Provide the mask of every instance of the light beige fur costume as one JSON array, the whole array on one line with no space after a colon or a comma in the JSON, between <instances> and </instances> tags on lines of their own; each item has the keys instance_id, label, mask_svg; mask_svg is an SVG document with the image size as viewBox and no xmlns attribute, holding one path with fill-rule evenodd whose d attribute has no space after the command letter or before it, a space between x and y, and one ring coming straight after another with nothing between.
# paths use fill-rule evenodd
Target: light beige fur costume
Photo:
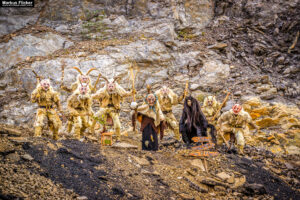
<instances>
[{"instance_id":1,"label":"light beige fur costume","mask_svg":"<svg viewBox=\"0 0 300 200\"><path fill-rule=\"evenodd\" d=\"M92 94L92 99L94 99L99 100L100 104L100 108L98 112L95 115L95 117L103 119L106 123L107 115L109 115L112 119L114 124L114 128L116 136L117 136L117 140L120 140L121 135L120 134L120 130L121 126L119 118L120 104L123 100L123 98L127 97L133 94L131 93L133 92L128 92L123 89L116 81L115 84L115 89L114 93L110 94L108 93L107 88L107 84L93 95ZM94 120L91 127L91 131L94 135L94 127L95 129L96 120Z\"/></svg>"},{"instance_id":2,"label":"light beige fur costume","mask_svg":"<svg viewBox=\"0 0 300 200\"><path fill-rule=\"evenodd\" d=\"M243 153L245 142L244 136L249 135L249 130L247 126L249 124L250 124L255 127L257 126L253 123L252 119L249 114L243 110L240 111L237 115L233 113L232 109L222 114L217 123L220 128L219 132L217 136L217 142L220 146L223 142L223 140L220 134L224 135L229 133L233 133L236 139L236 142L239 153Z\"/></svg>"},{"instance_id":3,"label":"light beige fur costume","mask_svg":"<svg viewBox=\"0 0 300 200\"><path fill-rule=\"evenodd\" d=\"M207 96L209 97L205 97L204 101L203 106L201 109L209 123L214 124L214 121L213 123L212 119L215 115L220 107L220 103L218 102L217 101L215 97L213 96ZM209 105L208 101L212 101L212 105ZM219 113L216 118L217 119L220 115L220 113Z\"/></svg>"},{"instance_id":4,"label":"light beige fur costume","mask_svg":"<svg viewBox=\"0 0 300 200\"><path fill-rule=\"evenodd\" d=\"M172 106L179 104L183 99L183 96L177 97L179 96L172 91L169 87L168 90L169 91L166 97L164 97L162 90L162 88L155 92L155 94L158 98L159 103L162 111L165 116L165 118L167 125L173 132L175 136L175 139L180 140L179 126L178 122L175 117L172 111Z\"/></svg>"},{"instance_id":5,"label":"light beige fur costume","mask_svg":"<svg viewBox=\"0 0 300 200\"><path fill-rule=\"evenodd\" d=\"M68 99L67 103L69 115L68 128L68 132L71 132L73 124L74 126L74 132L75 138L79 140L81 136L83 136L85 129L90 127L89 121L89 117L93 117L92 107L91 109L92 103L91 97L88 91L84 98L80 98L83 96L80 94L79 87Z\"/></svg>"},{"instance_id":6,"label":"light beige fur costume","mask_svg":"<svg viewBox=\"0 0 300 200\"><path fill-rule=\"evenodd\" d=\"M82 75L78 74L80 75L77 75L76 81L73 83L72 84L70 87L70 88L66 86L63 85L61 88L66 91L69 92L74 92L79 88L77 87L83 84L80 81L80 76ZM91 81L90 77L88 77L89 81L88 86L88 91L90 94L93 90L94 89L91 83Z\"/></svg>"},{"instance_id":7,"label":"light beige fur costume","mask_svg":"<svg viewBox=\"0 0 300 200\"><path fill-rule=\"evenodd\" d=\"M43 90L40 84L38 84L36 88L32 93L31 95L31 99L32 103L37 103L39 107L37 110L35 124L34 123L35 131L34 136L38 136L37 137L41 136L43 127L45 126L44 121L46 118L48 123L49 127L53 134L53 139L57 140L58 138L58 132L62 124L62 123L55 109L55 108L60 111L61 109L60 101L59 97L59 93L53 90L54 89L50 86L48 90L47 91Z\"/></svg>"}]
</instances>

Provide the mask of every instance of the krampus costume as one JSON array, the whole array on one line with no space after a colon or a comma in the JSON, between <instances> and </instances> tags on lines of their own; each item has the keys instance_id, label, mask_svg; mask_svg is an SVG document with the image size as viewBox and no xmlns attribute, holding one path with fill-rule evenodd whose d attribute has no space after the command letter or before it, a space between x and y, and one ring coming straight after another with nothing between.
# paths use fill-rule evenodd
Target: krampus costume
<instances>
[{"instance_id":1,"label":"krampus costume","mask_svg":"<svg viewBox=\"0 0 300 200\"><path fill-rule=\"evenodd\" d=\"M163 139L164 123L165 118L161 110L159 102L156 95L152 93L148 93L146 97L145 102L143 105L137 107L137 106L136 102L132 102L131 105L131 109L136 109L137 111L137 116L138 120L141 124L142 140L142 150L151 150L155 151L158 150L158 136L157 136L160 132L160 139Z\"/></svg>"},{"instance_id":2,"label":"krampus costume","mask_svg":"<svg viewBox=\"0 0 300 200\"><path fill-rule=\"evenodd\" d=\"M210 133L213 140L215 141L215 137L214 133L215 129L213 125L209 124L208 123L205 117L200 108L200 106L197 100L191 96L190 96L186 98L185 97L183 113L180 120L179 127L184 142L188 145L192 142L192 138L195 137L207 136L207 129L208 127L212 128Z\"/></svg>"},{"instance_id":3,"label":"krampus costume","mask_svg":"<svg viewBox=\"0 0 300 200\"><path fill-rule=\"evenodd\" d=\"M212 120L215 115L218 111L220 107L220 103L218 102L217 101L215 97L213 96L209 96L205 98L204 101L203 105L202 110L205 116L209 123L215 123ZM219 113L216 118L218 118L220 115L220 113Z\"/></svg>"},{"instance_id":4,"label":"krampus costume","mask_svg":"<svg viewBox=\"0 0 300 200\"><path fill-rule=\"evenodd\" d=\"M60 94L55 91L54 91L50 84L50 80L49 79L45 79L38 83L38 84L36 88L32 93L31 95L31 99L32 103L37 103L39 107L36 114L36 118L34 126L35 127L35 131L34 136L39 137L41 136L43 127L45 126L44 121L46 118L48 123L49 127L53 134L53 139L57 140L58 138L58 132L62 124L62 123L55 109L57 109L60 113L61 109L59 95Z\"/></svg>"},{"instance_id":5,"label":"krampus costume","mask_svg":"<svg viewBox=\"0 0 300 200\"><path fill-rule=\"evenodd\" d=\"M92 68L85 74L83 74L79 68L75 67L72 68L76 70L80 73L77 76L76 81L70 86L72 87L68 87L64 85L61 86L61 90L62 89L68 92L73 92L77 90L80 85L84 86L88 88L88 92L92 93L93 91L94 93L94 88L91 83L91 78L90 80L89 74L90 72L96 69L97 68ZM63 80L63 77L62 78Z\"/></svg>"},{"instance_id":6,"label":"krampus costume","mask_svg":"<svg viewBox=\"0 0 300 200\"><path fill-rule=\"evenodd\" d=\"M78 89L69 97L67 103L69 115L68 128L68 132L71 132L73 124L74 126L74 133L75 139L79 140L81 136L83 136L85 129L90 127L89 122L89 117L93 117L92 107L91 109L92 103L91 97L86 86L84 86L80 85Z\"/></svg>"},{"instance_id":7,"label":"krampus costume","mask_svg":"<svg viewBox=\"0 0 300 200\"><path fill-rule=\"evenodd\" d=\"M105 123L107 119L107 117L111 117L113 121L115 133L117 137L117 141L120 141L120 136L121 138L120 131L121 125L119 119L120 108L120 104L124 97L129 97L131 94L136 91L128 92L126 91L116 82L117 78L112 79L108 80L107 78L103 77L106 81L106 85L95 93L96 94L92 95L92 99L94 99L99 100L100 104L100 108L99 110L95 115L96 118L101 118ZM95 119L92 124L91 129L92 133L94 133L94 128L96 123Z\"/></svg>"},{"instance_id":8,"label":"krampus costume","mask_svg":"<svg viewBox=\"0 0 300 200\"><path fill-rule=\"evenodd\" d=\"M241 109L243 108L238 104L235 104L232 108L232 109L222 114L218 121L218 125L220 129L218 133L218 138L217 142L219 146L220 145L224 142L222 136L224 137L225 134L234 134L235 140L237 145L238 153L243 155L243 151L245 143L244 136L249 129L248 129L247 125L250 124L257 129L257 126L253 123L252 119L248 113Z\"/></svg>"},{"instance_id":9,"label":"krampus costume","mask_svg":"<svg viewBox=\"0 0 300 200\"><path fill-rule=\"evenodd\" d=\"M155 92L155 94L157 97L163 113L165 117L166 125L174 132L175 138L176 140L180 140L179 126L178 122L175 117L172 111L172 106L175 105L176 105L182 101L184 97L184 95L180 96L179 98L177 94L176 94L169 88L165 86L162 87L162 88Z\"/></svg>"}]
</instances>

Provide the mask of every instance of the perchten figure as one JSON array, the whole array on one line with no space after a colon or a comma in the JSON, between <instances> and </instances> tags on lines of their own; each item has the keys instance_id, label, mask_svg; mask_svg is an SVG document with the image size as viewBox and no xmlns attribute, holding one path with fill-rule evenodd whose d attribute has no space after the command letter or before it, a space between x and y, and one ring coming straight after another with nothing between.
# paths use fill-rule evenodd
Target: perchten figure
<instances>
[{"instance_id":1,"label":"perchten figure","mask_svg":"<svg viewBox=\"0 0 300 200\"><path fill-rule=\"evenodd\" d=\"M68 132L71 132L72 127L74 124L74 133L75 139L79 139L84 135L84 131L88 128L90 127L89 122L89 117L93 117L92 107L91 109L92 103L91 97L88 92L88 88L85 86L80 85L78 89L69 97L67 102L68 106L69 120L68 128Z\"/></svg>"},{"instance_id":2,"label":"perchten figure","mask_svg":"<svg viewBox=\"0 0 300 200\"><path fill-rule=\"evenodd\" d=\"M62 124L56 110L60 111L61 113L61 108L59 96L59 93L53 90L49 79L45 79L38 83L38 84L36 88L32 93L31 95L31 99L32 103L37 103L39 107L36 114L36 118L34 126L35 127L35 131L34 136L39 137L41 136L43 127L45 126L44 121L47 120L48 124L49 127L53 134L53 139L56 140L58 139L58 132Z\"/></svg>"},{"instance_id":3,"label":"perchten figure","mask_svg":"<svg viewBox=\"0 0 300 200\"><path fill-rule=\"evenodd\" d=\"M215 142L216 139L214 133L215 129L214 126L208 123L204 115L201 110L200 106L197 100L191 96L190 96L186 98L185 99L183 112L180 121L179 126L183 141L189 146L192 142L192 138L195 137L202 137L207 136L207 127L211 128L210 134L214 142Z\"/></svg>"},{"instance_id":4,"label":"perchten figure","mask_svg":"<svg viewBox=\"0 0 300 200\"><path fill-rule=\"evenodd\" d=\"M107 121L107 117L111 117L114 125L114 130L117 137L117 141L120 141L121 137L120 131L121 127L120 120L119 121L120 109L120 103L124 100L122 99L131 95L136 91L133 91L133 90L129 92L122 88L117 82L117 78L112 79L108 80L107 78L103 77L102 78L106 80L106 83L104 87L100 89L93 95L92 94L92 99L98 100L100 104L100 108L99 110L95 115L96 118L100 118L105 122ZM94 135L96 120L94 120L91 127L91 131Z\"/></svg>"},{"instance_id":5,"label":"perchten figure","mask_svg":"<svg viewBox=\"0 0 300 200\"><path fill-rule=\"evenodd\" d=\"M61 86L61 90L62 89L68 92L74 92L80 85L84 86L88 88L88 92L92 93L94 92L94 88L91 83L91 80L88 74L97 68L92 68L85 74L83 74L79 68L75 67L72 68L76 70L80 73L77 76L76 81L73 83L72 83L71 87L68 87L64 85Z\"/></svg>"},{"instance_id":6,"label":"perchten figure","mask_svg":"<svg viewBox=\"0 0 300 200\"><path fill-rule=\"evenodd\" d=\"M142 133L142 149L145 150L151 150L155 151L158 150L158 136L156 135L160 134L160 139L163 139L164 123L165 118L161 110L160 105L158 99L156 95L152 93L150 93L150 88L146 96L144 104L138 107L136 102L132 102L130 107L134 110L136 109L137 111L137 116L138 120L141 124L141 126L140 130Z\"/></svg>"},{"instance_id":7,"label":"perchten figure","mask_svg":"<svg viewBox=\"0 0 300 200\"><path fill-rule=\"evenodd\" d=\"M174 93L174 91L169 88L165 86L163 86L163 87L155 92L155 94L157 97L162 111L165 117L165 119L167 126L173 131L176 140L180 140L179 126L178 122L175 117L172 111L172 106L179 104L183 99L184 97L184 95L178 97L178 95Z\"/></svg>"},{"instance_id":8,"label":"perchten figure","mask_svg":"<svg viewBox=\"0 0 300 200\"><path fill-rule=\"evenodd\" d=\"M249 124L253 126L256 130L257 129L259 128L253 123L252 119L249 114L243 110L241 105L237 104L235 104L232 108L232 109L222 114L217 123L220 128L218 135L217 141L218 145L222 145L224 138L223 140L225 133L234 134L235 139L238 151L239 154L243 154L243 151L245 143L244 135L249 133L245 132L248 131L247 125Z\"/></svg>"},{"instance_id":9,"label":"perchten figure","mask_svg":"<svg viewBox=\"0 0 300 200\"><path fill-rule=\"evenodd\" d=\"M205 97L203 105L202 110L205 116L209 123L215 124L214 123L213 118L216 114L218 111L220 107L220 103L216 100L215 96L207 96L209 97ZM220 116L220 112L219 112L216 117L216 119Z\"/></svg>"}]
</instances>

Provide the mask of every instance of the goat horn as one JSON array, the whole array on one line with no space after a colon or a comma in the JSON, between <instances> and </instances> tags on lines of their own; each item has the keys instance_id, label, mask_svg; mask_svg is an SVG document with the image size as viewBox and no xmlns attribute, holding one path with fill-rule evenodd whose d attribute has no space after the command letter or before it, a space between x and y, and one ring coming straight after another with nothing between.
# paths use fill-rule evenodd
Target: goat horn
<instances>
[{"instance_id":1,"label":"goat horn","mask_svg":"<svg viewBox=\"0 0 300 200\"><path fill-rule=\"evenodd\" d=\"M83 75L83 74L79 68L78 67L74 67L72 68L76 70L82 75Z\"/></svg>"},{"instance_id":2,"label":"goat horn","mask_svg":"<svg viewBox=\"0 0 300 200\"><path fill-rule=\"evenodd\" d=\"M119 76L117 76L113 78L113 82L115 82L120 79L122 78Z\"/></svg>"},{"instance_id":3,"label":"goat horn","mask_svg":"<svg viewBox=\"0 0 300 200\"><path fill-rule=\"evenodd\" d=\"M89 69L89 71L85 74L88 75L89 75L90 72L94 70L96 70L96 68L93 68Z\"/></svg>"},{"instance_id":4,"label":"goat horn","mask_svg":"<svg viewBox=\"0 0 300 200\"><path fill-rule=\"evenodd\" d=\"M103 76L100 77L102 78L107 82L109 82L107 78Z\"/></svg>"}]
</instances>

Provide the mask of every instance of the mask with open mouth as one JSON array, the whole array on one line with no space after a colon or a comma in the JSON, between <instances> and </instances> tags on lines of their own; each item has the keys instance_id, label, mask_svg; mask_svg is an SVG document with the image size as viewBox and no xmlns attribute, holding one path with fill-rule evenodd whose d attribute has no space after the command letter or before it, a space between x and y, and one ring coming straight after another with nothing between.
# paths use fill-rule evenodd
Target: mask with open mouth
<instances>
[{"instance_id":1,"label":"mask with open mouth","mask_svg":"<svg viewBox=\"0 0 300 200\"><path fill-rule=\"evenodd\" d=\"M50 87L50 80L49 79L45 79L40 82L42 83L40 83L43 90L48 91Z\"/></svg>"}]
</instances>

